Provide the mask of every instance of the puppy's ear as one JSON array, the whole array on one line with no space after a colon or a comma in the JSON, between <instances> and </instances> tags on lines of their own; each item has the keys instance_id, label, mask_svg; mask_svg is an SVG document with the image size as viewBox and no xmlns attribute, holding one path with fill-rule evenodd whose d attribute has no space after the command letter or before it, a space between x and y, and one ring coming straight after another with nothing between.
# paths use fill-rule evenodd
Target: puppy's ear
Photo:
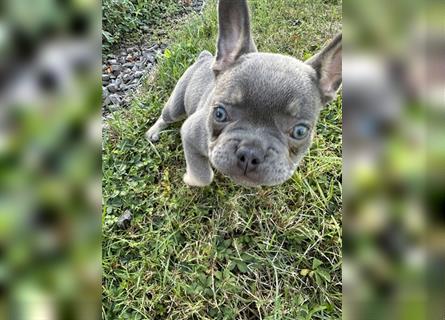
<instances>
[{"instance_id":1,"label":"puppy's ear","mask_svg":"<svg viewBox=\"0 0 445 320\"><path fill-rule=\"evenodd\" d=\"M216 74L225 70L235 63L238 58L242 55L251 52L256 52L257 50L251 35L249 12L247 2L247 0L219 0L218 9L219 30L217 44L217 51L216 58L212 67Z\"/></svg>"},{"instance_id":2,"label":"puppy's ear","mask_svg":"<svg viewBox=\"0 0 445 320\"><path fill-rule=\"evenodd\" d=\"M306 61L306 63L313 67L316 71L320 90L322 97L322 103L326 104L335 98L336 93L342 82L342 34L339 34L318 53Z\"/></svg>"}]
</instances>

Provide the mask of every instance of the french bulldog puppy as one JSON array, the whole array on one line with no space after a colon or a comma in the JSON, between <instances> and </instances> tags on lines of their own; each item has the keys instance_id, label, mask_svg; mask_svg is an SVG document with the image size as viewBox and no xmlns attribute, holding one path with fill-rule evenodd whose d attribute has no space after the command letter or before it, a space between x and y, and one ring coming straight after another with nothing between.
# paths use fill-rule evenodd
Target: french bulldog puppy
<instances>
[{"instance_id":1,"label":"french bulldog puppy","mask_svg":"<svg viewBox=\"0 0 445 320\"><path fill-rule=\"evenodd\" d=\"M214 180L212 167L240 184L249 186L274 185L282 183L291 177L299 162L310 146L321 107L334 98L342 80L341 34L337 35L325 48L305 62L283 55L257 52L251 33L247 0L219 0L218 9L219 28L216 57L207 51L202 52L195 63L181 77L157 121L146 133L146 138L153 142L158 141L160 132L170 124L187 118L180 131L186 159L186 172L183 179L189 186L207 186Z\"/></svg>"}]
</instances>

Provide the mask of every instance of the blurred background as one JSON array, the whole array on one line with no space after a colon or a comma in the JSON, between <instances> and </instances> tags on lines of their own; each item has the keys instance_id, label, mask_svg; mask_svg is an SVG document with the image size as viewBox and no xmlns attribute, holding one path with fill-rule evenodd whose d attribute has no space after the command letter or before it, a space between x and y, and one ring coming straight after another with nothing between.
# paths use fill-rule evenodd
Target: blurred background
<instances>
[{"instance_id":1,"label":"blurred background","mask_svg":"<svg viewBox=\"0 0 445 320\"><path fill-rule=\"evenodd\" d=\"M100 293L101 259L100 253L101 191L100 176L101 166L100 143L101 139L100 110L101 91L100 78L100 6L96 1L84 0L8 0L0 2L0 319L91 319L100 317Z\"/></svg>"},{"instance_id":2,"label":"blurred background","mask_svg":"<svg viewBox=\"0 0 445 320\"><path fill-rule=\"evenodd\" d=\"M343 64L344 259L343 272L345 319L443 319L445 315L445 59L445 6L443 1L418 1L347 0L343 2L344 59ZM101 117L100 3L90 0L5 0L0 6L0 319L89 319L100 317L101 256L100 251L101 203L100 164Z\"/></svg>"},{"instance_id":3,"label":"blurred background","mask_svg":"<svg viewBox=\"0 0 445 320\"><path fill-rule=\"evenodd\" d=\"M343 205L344 209L343 246L343 314L345 319L445 319L445 75L445 5L443 1L389 1L348 0L343 2L344 53L343 58Z\"/></svg>"}]
</instances>

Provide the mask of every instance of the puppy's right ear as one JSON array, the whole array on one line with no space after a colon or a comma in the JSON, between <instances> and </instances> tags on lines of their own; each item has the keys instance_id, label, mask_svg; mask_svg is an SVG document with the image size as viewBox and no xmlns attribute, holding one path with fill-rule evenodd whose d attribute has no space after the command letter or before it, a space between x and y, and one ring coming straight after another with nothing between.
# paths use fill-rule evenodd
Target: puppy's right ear
<instances>
[{"instance_id":1,"label":"puppy's right ear","mask_svg":"<svg viewBox=\"0 0 445 320\"><path fill-rule=\"evenodd\" d=\"M332 40L319 52L305 62L314 68L317 73L317 76L323 104L326 104L333 100L342 82L342 34L340 33Z\"/></svg>"},{"instance_id":2,"label":"puppy's right ear","mask_svg":"<svg viewBox=\"0 0 445 320\"><path fill-rule=\"evenodd\" d=\"M212 67L216 74L225 70L235 63L238 58L242 55L251 52L256 52L257 50L251 35L249 12L247 2L247 0L219 0L218 11L219 30L217 44L217 52L215 61Z\"/></svg>"}]
</instances>

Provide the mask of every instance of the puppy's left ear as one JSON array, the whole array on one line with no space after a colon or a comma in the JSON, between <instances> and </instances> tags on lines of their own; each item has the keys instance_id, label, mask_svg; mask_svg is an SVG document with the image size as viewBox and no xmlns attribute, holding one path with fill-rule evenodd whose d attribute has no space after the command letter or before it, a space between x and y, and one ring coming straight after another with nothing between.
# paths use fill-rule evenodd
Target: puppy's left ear
<instances>
[{"instance_id":1,"label":"puppy's left ear","mask_svg":"<svg viewBox=\"0 0 445 320\"><path fill-rule=\"evenodd\" d=\"M247 0L219 0L218 5L218 14L219 28L217 44L217 51L215 60L212 68L216 74L224 71L234 65L237 60L243 55L248 53L257 51L251 32L249 12Z\"/></svg>"},{"instance_id":2,"label":"puppy's left ear","mask_svg":"<svg viewBox=\"0 0 445 320\"><path fill-rule=\"evenodd\" d=\"M339 34L319 52L305 62L314 68L317 73L317 77L319 82L319 86L322 97L322 102L324 105L335 99L336 93L342 82L342 34Z\"/></svg>"}]
</instances>

